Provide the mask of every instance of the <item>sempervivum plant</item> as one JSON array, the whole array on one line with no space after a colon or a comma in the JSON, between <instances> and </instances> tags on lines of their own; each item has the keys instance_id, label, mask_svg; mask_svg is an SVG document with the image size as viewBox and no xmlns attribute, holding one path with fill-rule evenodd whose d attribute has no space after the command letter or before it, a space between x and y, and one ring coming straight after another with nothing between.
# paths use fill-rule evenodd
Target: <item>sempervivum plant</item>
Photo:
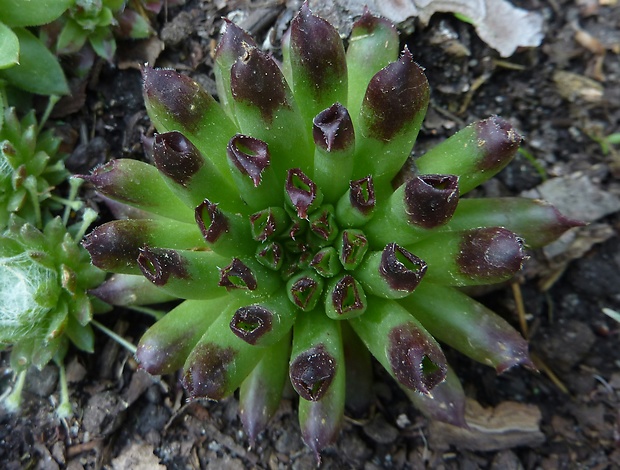
<instances>
[{"instance_id":1,"label":"sempervivum plant","mask_svg":"<svg viewBox=\"0 0 620 470\"><path fill-rule=\"evenodd\" d=\"M61 217L52 218L41 231L30 223L14 215L10 217L8 227L0 237L0 325L0 348L11 346L10 367L19 375L15 387L4 403L11 411L18 408L27 370L31 366L42 368L53 359L59 366L61 371L61 401L57 410L58 414L65 417L72 413L64 373L63 360L70 343L87 352L93 352L94 336L90 323L94 314L110 308L97 298L89 295L87 291L99 285L105 279L105 273L91 264L88 253L79 243L86 229L96 217L96 213L88 208L84 213L83 221L67 228Z\"/></svg>"},{"instance_id":2,"label":"sempervivum plant","mask_svg":"<svg viewBox=\"0 0 620 470\"><path fill-rule=\"evenodd\" d=\"M4 108L3 121L0 127L0 230L6 228L10 214L14 213L34 224L38 228L42 228L42 224L51 217L49 211L54 205L53 189L68 177L68 172L65 168L62 153L58 151L61 141L51 130L41 131L43 123L38 123L34 111L30 111L20 121L14 108ZM56 100L50 100L49 112Z\"/></svg>"},{"instance_id":3,"label":"sempervivum plant","mask_svg":"<svg viewBox=\"0 0 620 470\"><path fill-rule=\"evenodd\" d=\"M501 372L517 364L531 365L525 340L505 321L457 288L503 282L518 272L525 257L523 244L542 246L575 224L546 203L523 199L460 199L465 194L501 170L512 159L522 139L510 124L496 116L470 125L418 159L409 179L395 189L392 180L407 161L429 102L429 83L407 48L399 56L397 32L392 24L367 12L356 22L346 51L336 29L303 6L283 40L283 64L259 49L248 33L228 22L215 56L219 103L187 77L170 70L143 69L145 106L158 131L153 144L154 166L133 160L115 160L84 177L106 196L139 209L140 218L113 221L96 228L84 243L97 267L120 274L96 291L104 299L148 299L140 274L164 292L185 300L145 333L138 346L137 360L151 374L167 374L182 368L182 382L191 398L222 399L240 388L241 419L251 441L275 412L287 377L299 396L299 418L304 440L316 455L337 436L347 397L356 407L366 402L371 352L423 412L431 417L463 426L464 393L445 359L438 340Z\"/></svg>"}]
</instances>

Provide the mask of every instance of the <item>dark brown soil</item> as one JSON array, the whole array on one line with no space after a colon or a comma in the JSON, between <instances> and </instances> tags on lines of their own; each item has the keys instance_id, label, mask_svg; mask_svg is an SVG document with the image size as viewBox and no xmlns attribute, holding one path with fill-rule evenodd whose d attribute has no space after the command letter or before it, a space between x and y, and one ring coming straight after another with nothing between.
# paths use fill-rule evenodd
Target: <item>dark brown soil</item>
<instances>
[{"instance_id":1,"label":"dark brown soil","mask_svg":"<svg viewBox=\"0 0 620 470\"><path fill-rule=\"evenodd\" d=\"M472 121L497 113L515 124L525 137L525 149L534 159L522 155L481 191L494 195L512 195L539 188L545 178L583 179L590 192L578 190L570 196L594 212L605 206L592 224L579 232L576 243L551 260L548 252L533 253L521 283L531 348L541 373L514 369L499 377L491 370L448 350L449 358L471 399L468 410L469 431L427 421L378 367L375 404L364 416L346 419L339 441L324 453L322 468L571 469L620 469L620 369L619 324L602 312L604 308L620 311L620 217L614 204L620 194L620 146L607 150L595 140L620 131L620 4L609 0L520 0L512 3L545 14L545 39L541 47L525 50L503 60L478 38L473 27L448 15L436 15L427 28L411 21L403 38L420 64L424 66L433 90L432 103L417 149L418 153ZM60 422L55 416L58 371L52 366L30 373L22 413L12 416L0 410L0 460L2 468L111 468L115 469L202 468L225 469L264 468L314 468L314 457L301 441L293 398L284 400L274 421L251 450L241 428L234 397L219 403L198 402L187 403L176 377L151 378L138 370L130 354L104 335L98 336L97 355L69 354L68 376L75 418ZM83 172L110 157L144 158L139 139L150 127L142 104L140 74L135 65L146 60L145 49L134 44L119 44L119 67L102 63L90 79L78 111L63 118L76 130L83 128L88 139L72 155L73 170ZM298 5L275 0L215 2L193 0L160 16L160 36L167 45L156 64L181 69L214 91L210 54L222 19L232 10L251 15L246 25L262 40L269 34L280 35ZM102 322L135 343L151 321L147 316L126 310L100 317ZM515 292L509 285L479 298L518 326ZM0 375L0 391L10 386L11 376L5 356Z\"/></svg>"}]
</instances>

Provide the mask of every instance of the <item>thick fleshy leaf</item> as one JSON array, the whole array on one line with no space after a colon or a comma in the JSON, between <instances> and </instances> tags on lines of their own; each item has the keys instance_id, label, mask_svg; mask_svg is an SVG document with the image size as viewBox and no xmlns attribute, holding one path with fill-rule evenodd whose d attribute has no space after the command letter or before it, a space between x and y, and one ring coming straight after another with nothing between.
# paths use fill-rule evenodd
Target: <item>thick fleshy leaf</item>
<instances>
[{"instance_id":1,"label":"thick fleshy leaf","mask_svg":"<svg viewBox=\"0 0 620 470\"><path fill-rule=\"evenodd\" d=\"M568 230L574 227L582 226L583 222L576 221L561 214L553 205L537 199L517 198L468 198L460 201L452 219L441 230L457 231L466 230L486 226L497 226L506 228L522 237L527 245L533 248L541 247L555 240Z\"/></svg>"},{"instance_id":2,"label":"thick fleshy leaf","mask_svg":"<svg viewBox=\"0 0 620 470\"><path fill-rule=\"evenodd\" d=\"M181 368L189 355L200 339L215 320L232 304L236 305L239 301L229 295L211 300L186 300L169 312L161 319L148 329L139 342L136 353L136 358L141 368L153 375L160 375L173 373Z\"/></svg>"},{"instance_id":3,"label":"thick fleshy leaf","mask_svg":"<svg viewBox=\"0 0 620 470\"><path fill-rule=\"evenodd\" d=\"M501 317L470 297L452 288L425 282L419 286L414 295L398 300L432 335L466 355L479 362L493 367L500 373L516 365L523 365L534 368L529 356L527 343L516 330Z\"/></svg>"},{"instance_id":4,"label":"thick fleshy leaf","mask_svg":"<svg viewBox=\"0 0 620 470\"><path fill-rule=\"evenodd\" d=\"M232 181L226 157L226 147L231 136L237 132L236 127L216 101L198 84L188 77L171 70L158 69L146 67L142 69L143 79L143 91L147 112L159 132L179 131L184 135L197 147L204 157L210 160L220 172L223 178Z\"/></svg>"},{"instance_id":5,"label":"thick fleshy leaf","mask_svg":"<svg viewBox=\"0 0 620 470\"><path fill-rule=\"evenodd\" d=\"M375 195L372 174L360 179L350 181L348 191L341 197L336 206L336 210L337 220L346 227L352 228L364 226L374 215L377 200Z\"/></svg>"},{"instance_id":6,"label":"thick fleshy leaf","mask_svg":"<svg viewBox=\"0 0 620 470\"><path fill-rule=\"evenodd\" d=\"M312 151L309 140L309 130L302 120L302 116L296 104L290 89L280 69L273 58L255 47L248 47L243 56L231 68L231 88L234 110L241 132L263 141L268 144L271 153L274 157L271 163L280 182L290 167L289 155L295 155L296 165L309 173L312 169Z\"/></svg>"},{"instance_id":7,"label":"thick fleshy leaf","mask_svg":"<svg viewBox=\"0 0 620 470\"><path fill-rule=\"evenodd\" d=\"M373 245L384 245L392 241L397 240L399 244L406 245L428 236L428 231L446 224L453 215L459 202L458 179L455 175L446 175L430 174L416 176L410 179L404 184L398 187L384 204L378 207L372 220L366 225L365 230Z\"/></svg>"},{"instance_id":8,"label":"thick fleshy leaf","mask_svg":"<svg viewBox=\"0 0 620 470\"><path fill-rule=\"evenodd\" d=\"M352 110L352 119L356 122L368 84L375 74L390 63L398 59L399 45L398 32L394 24L384 18L373 16L366 7L361 17L354 22L352 29L346 54L348 69L348 108Z\"/></svg>"},{"instance_id":9,"label":"thick fleshy leaf","mask_svg":"<svg viewBox=\"0 0 620 470\"><path fill-rule=\"evenodd\" d=\"M300 396L299 407L299 421L304 441L313 450L318 462L323 448L335 440L340 429L344 413L345 389L345 371L344 354L339 323L332 321L317 311L300 314L295 325L289 373L292 385Z\"/></svg>"},{"instance_id":10,"label":"thick fleshy leaf","mask_svg":"<svg viewBox=\"0 0 620 470\"><path fill-rule=\"evenodd\" d=\"M83 245L90 254L94 265L106 271L129 274L141 274L136 262L140 253L140 249L146 246L153 246L176 249L191 249L197 247L204 247L204 241L197 226L173 221L142 219L135 220L116 220L97 227L84 238Z\"/></svg>"},{"instance_id":11,"label":"thick fleshy leaf","mask_svg":"<svg viewBox=\"0 0 620 470\"><path fill-rule=\"evenodd\" d=\"M99 192L108 197L146 212L187 223L191 223L193 219L193 210L186 206L173 192L162 178L158 170L153 166L137 160L125 159L115 159L104 165L97 168L89 175L79 175L79 177L91 183Z\"/></svg>"},{"instance_id":12,"label":"thick fleshy leaf","mask_svg":"<svg viewBox=\"0 0 620 470\"><path fill-rule=\"evenodd\" d=\"M433 148L415 161L418 171L423 174L452 174L459 177L459 193L464 194L491 178L500 171L512 160L518 149L522 139L513 126L502 118L495 116L477 122L466 127Z\"/></svg>"},{"instance_id":13,"label":"thick fleshy leaf","mask_svg":"<svg viewBox=\"0 0 620 470\"><path fill-rule=\"evenodd\" d=\"M229 116L236 122L230 84L231 82L231 70L233 65L239 58L243 57L248 47L257 46L251 35L241 28L224 17L224 31L217 45L214 56L215 63L214 72L219 99L222 106Z\"/></svg>"},{"instance_id":14,"label":"thick fleshy leaf","mask_svg":"<svg viewBox=\"0 0 620 470\"><path fill-rule=\"evenodd\" d=\"M244 205L233 182L223 177L211 160L205 158L194 144L180 132L173 131L155 135L153 146L153 158L156 166L173 192L189 207L194 208L203 202L205 198L221 203L222 208L229 210L244 210Z\"/></svg>"},{"instance_id":15,"label":"thick fleshy leaf","mask_svg":"<svg viewBox=\"0 0 620 470\"><path fill-rule=\"evenodd\" d=\"M337 249L341 263L345 270L351 271L357 268L363 260L366 253L369 247L369 244L365 233L358 229L345 229L340 234L338 238Z\"/></svg>"},{"instance_id":16,"label":"thick fleshy leaf","mask_svg":"<svg viewBox=\"0 0 620 470\"><path fill-rule=\"evenodd\" d=\"M275 414L279 406L288 374L288 360L290 351L291 335L283 337L279 342L268 348L261 360L248 376L241 384L239 394L239 414L245 431L252 447L254 445L257 437L267 426L269 421Z\"/></svg>"},{"instance_id":17,"label":"thick fleshy leaf","mask_svg":"<svg viewBox=\"0 0 620 470\"><path fill-rule=\"evenodd\" d=\"M404 387L402 389L412 402L427 418L447 423L459 427L464 428L468 428L465 418L465 394L460 382L453 369L448 366L445 380L433 388L431 396L418 393Z\"/></svg>"},{"instance_id":18,"label":"thick fleshy leaf","mask_svg":"<svg viewBox=\"0 0 620 470\"><path fill-rule=\"evenodd\" d=\"M223 309L217 319L200 339L191 352L184 365L182 382L191 399L202 398L217 400L227 397L233 393L256 366L266 352L268 348L258 348L237 337L230 329L230 319L238 307L234 306Z\"/></svg>"},{"instance_id":19,"label":"thick fleshy leaf","mask_svg":"<svg viewBox=\"0 0 620 470\"><path fill-rule=\"evenodd\" d=\"M308 219L308 214L319 207L323 199L322 190L299 168L288 169L285 187L285 200L296 212L299 219Z\"/></svg>"},{"instance_id":20,"label":"thick fleshy leaf","mask_svg":"<svg viewBox=\"0 0 620 470\"><path fill-rule=\"evenodd\" d=\"M305 270L290 278L287 282L287 294L291 302L303 311L310 311L314 309L318 302L323 292L323 279L316 272L309 270Z\"/></svg>"},{"instance_id":21,"label":"thick fleshy leaf","mask_svg":"<svg viewBox=\"0 0 620 470\"><path fill-rule=\"evenodd\" d=\"M233 256L243 254L253 255L255 251L255 245L250 240L251 233L249 224L246 218L234 213L221 210L217 205L206 199L195 208L195 220L203 235L206 244L214 251L223 256Z\"/></svg>"},{"instance_id":22,"label":"thick fleshy leaf","mask_svg":"<svg viewBox=\"0 0 620 470\"><path fill-rule=\"evenodd\" d=\"M227 147L228 162L239 193L247 205L255 211L270 206L281 206L283 202L283 194L278 191L280 184L271 164L271 154L267 143L253 137L237 134L231 138Z\"/></svg>"},{"instance_id":23,"label":"thick fleshy leaf","mask_svg":"<svg viewBox=\"0 0 620 470\"><path fill-rule=\"evenodd\" d=\"M114 274L103 283L94 289L90 289L89 293L109 304L118 306L141 305L145 305L170 301L176 298L162 291L141 275L119 274Z\"/></svg>"},{"instance_id":24,"label":"thick fleshy leaf","mask_svg":"<svg viewBox=\"0 0 620 470\"><path fill-rule=\"evenodd\" d=\"M336 29L325 20L312 14L306 1L291 23L289 32L290 38L288 43L283 45L284 61L289 62L292 78L292 87L296 100L304 117L304 121L308 127L315 116L323 110L338 102L346 106L347 102L347 68L346 57L343 43Z\"/></svg>"},{"instance_id":25,"label":"thick fleshy leaf","mask_svg":"<svg viewBox=\"0 0 620 470\"><path fill-rule=\"evenodd\" d=\"M220 269L218 268L229 260L211 251L176 250L144 246L140 248L137 263L140 270L144 276L156 286L166 292L179 298L192 299L212 299L226 294L219 284L220 280ZM199 290L195 286L200 286Z\"/></svg>"},{"instance_id":26,"label":"thick fleshy leaf","mask_svg":"<svg viewBox=\"0 0 620 470\"><path fill-rule=\"evenodd\" d=\"M503 282L510 279L521 269L523 262L526 258L522 240L511 231L498 227L485 227L459 232L450 232L438 233L406 248L428 262L428 270L426 276L427 281L453 286L484 285ZM437 246L441 246L441 250L437 250Z\"/></svg>"},{"instance_id":27,"label":"thick fleshy leaf","mask_svg":"<svg viewBox=\"0 0 620 470\"><path fill-rule=\"evenodd\" d=\"M298 313L299 313L289 301L286 295L281 291L269 297L249 305L245 304L235 311L230 322L230 330L241 339L250 344L259 347L271 346L279 342L291 329Z\"/></svg>"},{"instance_id":28,"label":"thick fleshy leaf","mask_svg":"<svg viewBox=\"0 0 620 470\"><path fill-rule=\"evenodd\" d=\"M347 274L335 277L329 281L326 287L325 302L325 314L333 320L344 320L358 317L366 311L368 305L364 290L359 282L352 276L352 275Z\"/></svg>"},{"instance_id":29,"label":"thick fleshy leaf","mask_svg":"<svg viewBox=\"0 0 620 470\"><path fill-rule=\"evenodd\" d=\"M362 264L355 272L355 276L362 284L366 292L385 298L401 298L411 294L422 280L426 272L427 266L426 262L407 250L394 243L386 245L383 251L369 253Z\"/></svg>"},{"instance_id":30,"label":"thick fleshy leaf","mask_svg":"<svg viewBox=\"0 0 620 470\"><path fill-rule=\"evenodd\" d=\"M384 300L370 295L368 299L368 308L365 314L361 317L350 320L351 325L357 334L375 357L396 380L402 386L416 392L431 395L434 388L444 380L447 372L447 362L439 345L430 333L406 310L393 300ZM413 298L417 296L417 293L407 298Z\"/></svg>"},{"instance_id":31,"label":"thick fleshy leaf","mask_svg":"<svg viewBox=\"0 0 620 470\"><path fill-rule=\"evenodd\" d=\"M354 418L365 415L374 401L374 381L372 356L358 336L354 332L348 322L341 322L341 331L342 335L345 360L346 386L346 408L351 413Z\"/></svg>"},{"instance_id":32,"label":"thick fleshy leaf","mask_svg":"<svg viewBox=\"0 0 620 470\"><path fill-rule=\"evenodd\" d=\"M355 135L351 118L346 108L339 103L335 103L313 118L313 137L315 145L314 166L314 180L323 190L326 202L334 203L346 192L353 171L355 144Z\"/></svg>"},{"instance_id":33,"label":"thick fleshy leaf","mask_svg":"<svg viewBox=\"0 0 620 470\"><path fill-rule=\"evenodd\" d=\"M412 149L426 112L430 97L430 87L422 69L415 63L409 51L406 47L400 58L379 71L369 83L361 108L359 120L359 134L364 135L366 139L360 139L356 146L354 178L360 178L366 175L369 168L373 168L373 176L376 189L381 196L391 192L390 182L404 164Z\"/></svg>"}]
</instances>

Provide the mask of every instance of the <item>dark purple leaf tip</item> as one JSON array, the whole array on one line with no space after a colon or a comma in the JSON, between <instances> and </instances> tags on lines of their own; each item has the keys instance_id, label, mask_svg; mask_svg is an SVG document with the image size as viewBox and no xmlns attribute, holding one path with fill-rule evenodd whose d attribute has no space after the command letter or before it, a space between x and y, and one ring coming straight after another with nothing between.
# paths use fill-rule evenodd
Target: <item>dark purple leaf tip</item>
<instances>
[{"instance_id":1,"label":"dark purple leaf tip","mask_svg":"<svg viewBox=\"0 0 620 470\"><path fill-rule=\"evenodd\" d=\"M230 225L227 217L218 209L218 205L206 199L195 208L195 219L205 240L209 243L215 243L222 235L230 230Z\"/></svg>"},{"instance_id":2,"label":"dark purple leaf tip","mask_svg":"<svg viewBox=\"0 0 620 470\"><path fill-rule=\"evenodd\" d=\"M248 46L257 46L252 36L247 32L228 19L224 18L224 24L225 28L221 37L215 50L214 57L217 61L222 56L226 56L238 58L243 56Z\"/></svg>"},{"instance_id":3,"label":"dark purple leaf tip","mask_svg":"<svg viewBox=\"0 0 620 470\"><path fill-rule=\"evenodd\" d=\"M318 344L297 356L290 365L289 372L290 379L293 386L299 395L303 398L310 401L319 401L327 392L336 374L337 365L334 357L328 352L323 344Z\"/></svg>"},{"instance_id":4,"label":"dark purple leaf tip","mask_svg":"<svg viewBox=\"0 0 620 470\"><path fill-rule=\"evenodd\" d=\"M238 102L245 103L259 110L264 121L271 124L277 111L282 108L291 108L287 96L287 85L280 69L272 57L255 47L246 46L244 54L238 59L232 67L231 76L231 90L233 98Z\"/></svg>"},{"instance_id":5,"label":"dark purple leaf tip","mask_svg":"<svg viewBox=\"0 0 620 470\"><path fill-rule=\"evenodd\" d=\"M342 240L341 261L345 269L353 269L359 265L363 258L368 248L368 240L364 234L357 230L344 230L342 233Z\"/></svg>"},{"instance_id":6,"label":"dark purple leaf tip","mask_svg":"<svg viewBox=\"0 0 620 470\"><path fill-rule=\"evenodd\" d=\"M334 212L333 207L328 205L323 207L322 209L314 213L310 220L310 230L320 238L325 241L332 240L337 234L338 229L335 223Z\"/></svg>"},{"instance_id":7,"label":"dark purple leaf tip","mask_svg":"<svg viewBox=\"0 0 620 470\"><path fill-rule=\"evenodd\" d=\"M146 246L139 249L139 254L137 260L138 265L141 271L146 278L157 286L162 286L166 284L171 276L177 279L190 279L191 277L187 271L184 261L176 250L156 248L150 248Z\"/></svg>"},{"instance_id":8,"label":"dark purple leaf tip","mask_svg":"<svg viewBox=\"0 0 620 470\"><path fill-rule=\"evenodd\" d=\"M277 222L272 210L269 208L253 214L249 217L252 233L254 239L261 242L265 241L273 235L274 235L277 229Z\"/></svg>"},{"instance_id":9,"label":"dark purple leaf tip","mask_svg":"<svg viewBox=\"0 0 620 470\"><path fill-rule=\"evenodd\" d=\"M214 104L213 98L199 85L189 77L167 69L154 69L150 67L142 68L144 94L146 102L158 107L163 107L169 117L191 131L196 131L199 127L206 109Z\"/></svg>"},{"instance_id":10,"label":"dark purple leaf tip","mask_svg":"<svg viewBox=\"0 0 620 470\"><path fill-rule=\"evenodd\" d=\"M243 289L254 290L258 287L256 277L250 268L237 258L233 258L231 264L221 270L220 275L220 280L218 285L222 287L226 287L227 290L238 289Z\"/></svg>"},{"instance_id":11,"label":"dark purple leaf tip","mask_svg":"<svg viewBox=\"0 0 620 470\"><path fill-rule=\"evenodd\" d=\"M339 103L335 104L321 112L313 119L313 138L316 145L326 151L331 152L341 151L349 149L355 144L355 137L354 130L351 118L347 109Z\"/></svg>"},{"instance_id":12,"label":"dark purple leaf tip","mask_svg":"<svg viewBox=\"0 0 620 470\"><path fill-rule=\"evenodd\" d=\"M185 347L187 342L191 340L194 331L187 331L183 336L177 339L174 343L169 343L160 340L160 338L151 336L146 339L142 339L139 344L136 351L135 356L140 368L152 375L159 375L171 372L172 358L178 357Z\"/></svg>"},{"instance_id":13,"label":"dark purple leaf tip","mask_svg":"<svg viewBox=\"0 0 620 470\"><path fill-rule=\"evenodd\" d=\"M236 354L234 350L230 347L224 348L214 344L200 344L194 350L191 357L192 359L190 366L184 371L182 382L191 399L202 398L206 398L217 400L224 398L226 391L226 387L228 376L227 369L234 359Z\"/></svg>"},{"instance_id":14,"label":"dark purple leaf tip","mask_svg":"<svg viewBox=\"0 0 620 470\"><path fill-rule=\"evenodd\" d=\"M522 138L511 124L505 120L497 116L493 116L475 124L476 132L478 141L478 145L483 153L483 157L478 164L478 169L482 171L495 170L499 168L503 168L515 155L522 141Z\"/></svg>"},{"instance_id":15,"label":"dark purple leaf tip","mask_svg":"<svg viewBox=\"0 0 620 470\"><path fill-rule=\"evenodd\" d=\"M268 243L268 244L262 248L260 248L256 256L258 261L263 265L273 270L279 270L282 266L284 260L283 249L282 245L276 242Z\"/></svg>"},{"instance_id":16,"label":"dark purple leaf tip","mask_svg":"<svg viewBox=\"0 0 620 470\"><path fill-rule=\"evenodd\" d=\"M366 176L366 177L356 180L350 182L350 189L349 196L351 205L364 215L370 214L376 205L376 198L374 188L373 180L371 175Z\"/></svg>"},{"instance_id":17,"label":"dark purple leaf tip","mask_svg":"<svg viewBox=\"0 0 620 470\"><path fill-rule=\"evenodd\" d=\"M321 283L309 276L303 276L292 283L289 288L290 296L296 306L305 311L309 310L315 305L317 300L321 293L322 289Z\"/></svg>"},{"instance_id":18,"label":"dark purple leaf tip","mask_svg":"<svg viewBox=\"0 0 620 470\"><path fill-rule=\"evenodd\" d=\"M269 310L259 305L252 305L239 308L234 314L230 323L230 327L233 333L238 337L249 344L254 345L267 333L271 331L274 313Z\"/></svg>"},{"instance_id":19,"label":"dark purple leaf tip","mask_svg":"<svg viewBox=\"0 0 620 470\"><path fill-rule=\"evenodd\" d=\"M333 289L331 296L332 304L335 310L339 315L348 314L357 311L366 309L366 304L361 293L361 288L355 279L350 275L345 275L337 282Z\"/></svg>"},{"instance_id":20,"label":"dark purple leaf tip","mask_svg":"<svg viewBox=\"0 0 620 470\"><path fill-rule=\"evenodd\" d=\"M353 23L351 36L372 35L379 27L388 28L394 31L394 35L397 36L397 30L393 23L384 18L373 15L366 5L364 7L362 15Z\"/></svg>"},{"instance_id":21,"label":"dark purple leaf tip","mask_svg":"<svg viewBox=\"0 0 620 470\"><path fill-rule=\"evenodd\" d=\"M379 267L379 272L391 288L400 291L413 292L421 281L427 269L427 265L424 261L395 243L390 243L383 250Z\"/></svg>"},{"instance_id":22,"label":"dark purple leaf tip","mask_svg":"<svg viewBox=\"0 0 620 470\"><path fill-rule=\"evenodd\" d=\"M460 271L464 274L476 279L488 280L490 282L500 282L507 279L519 271L526 256L523 247L523 241L515 233L500 227L488 227L475 229L464 232L458 256L456 261Z\"/></svg>"},{"instance_id":23,"label":"dark purple leaf tip","mask_svg":"<svg viewBox=\"0 0 620 470\"><path fill-rule=\"evenodd\" d=\"M325 85L333 83L341 77L347 77L346 57L342 41L336 29L327 21L313 14L305 1L299 12L291 22L290 33L291 56L295 54L310 83L316 85L310 89L318 99L326 89ZM333 86L329 86L330 91Z\"/></svg>"},{"instance_id":24,"label":"dark purple leaf tip","mask_svg":"<svg viewBox=\"0 0 620 470\"><path fill-rule=\"evenodd\" d=\"M408 388L427 395L431 394L432 389L445 379L447 371L447 362L441 349L437 343L431 340L421 332L415 323L406 323L392 329L388 336L389 345L388 350L389 361L393 372L398 381Z\"/></svg>"},{"instance_id":25,"label":"dark purple leaf tip","mask_svg":"<svg viewBox=\"0 0 620 470\"><path fill-rule=\"evenodd\" d=\"M399 59L381 70L371 79L366 92L362 109L369 128L369 136L385 142L389 141L414 120L418 114L426 109L430 95L430 87L421 67L415 63L409 50L406 48Z\"/></svg>"},{"instance_id":26,"label":"dark purple leaf tip","mask_svg":"<svg viewBox=\"0 0 620 470\"><path fill-rule=\"evenodd\" d=\"M93 264L103 270L114 271L135 266L135 262L139 254L139 248L145 245L149 239L148 234L150 223L146 221L113 221L97 227L84 238L82 245L89 252Z\"/></svg>"},{"instance_id":27,"label":"dark purple leaf tip","mask_svg":"<svg viewBox=\"0 0 620 470\"><path fill-rule=\"evenodd\" d=\"M317 187L315 183L298 168L294 168L288 170L285 188L286 193L297 213L299 219L307 219L308 210L317 200Z\"/></svg>"},{"instance_id":28,"label":"dark purple leaf tip","mask_svg":"<svg viewBox=\"0 0 620 470\"><path fill-rule=\"evenodd\" d=\"M255 187L258 187L261 181L262 172L270 165L270 155L267 143L258 139L240 134L237 134L231 138L227 146L227 156L241 173L250 177L253 182Z\"/></svg>"},{"instance_id":29,"label":"dark purple leaf tip","mask_svg":"<svg viewBox=\"0 0 620 470\"><path fill-rule=\"evenodd\" d=\"M123 169L120 163L116 159L111 161L94 169L90 175L77 175L78 177L87 181L93 185L97 191L120 202L127 203L137 203L142 202L138 199L134 198L124 189L123 184L129 175L127 171Z\"/></svg>"},{"instance_id":30,"label":"dark purple leaf tip","mask_svg":"<svg viewBox=\"0 0 620 470\"><path fill-rule=\"evenodd\" d=\"M179 184L186 187L191 179L200 169L204 165L204 160L198 149L182 133L175 131L155 135L153 146L153 158L156 166L160 172Z\"/></svg>"},{"instance_id":31,"label":"dark purple leaf tip","mask_svg":"<svg viewBox=\"0 0 620 470\"><path fill-rule=\"evenodd\" d=\"M442 175L428 174L417 176L408 180L405 186L404 197L405 208L409 222L425 229L431 229L445 224L451 219L458 205L459 197L458 177L454 175Z\"/></svg>"}]
</instances>

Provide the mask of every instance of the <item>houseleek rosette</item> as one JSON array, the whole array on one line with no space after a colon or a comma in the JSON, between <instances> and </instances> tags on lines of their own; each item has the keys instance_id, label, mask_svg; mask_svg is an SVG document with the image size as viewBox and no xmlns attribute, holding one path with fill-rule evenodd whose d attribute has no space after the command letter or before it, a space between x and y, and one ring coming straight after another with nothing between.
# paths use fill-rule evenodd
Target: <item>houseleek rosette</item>
<instances>
[{"instance_id":1,"label":"houseleek rosette","mask_svg":"<svg viewBox=\"0 0 620 470\"><path fill-rule=\"evenodd\" d=\"M70 344L86 352L94 352L94 336L91 323L94 314L108 310L109 306L87 292L105 281L105 273L90 263L89 255L79 243L85 231L97 216L94 211L86 209L82 221L67 227L60 217L53 218L40 230L30 223L14 215L10 217L7 230L0 236L0 323L0 348L11 346L10 362L12 368L18 375L15 388L5 401L5 405L11 410L19 408L21 392L28 367L34 366L41 369L52 360L59 365L61 372L61 400L56 413L63 418L72 414L64 371L63 360Z\"/></svg>"},{"instance_id":2,"label":"houseleek rosette","mask_svg":"<svg viewBox=\"0 0 620 470\"><path fill-rule=\"evenodd\" d=\"M575 224L541 201L521 199L459 199L509 164L522 139L510 124L497 116L469 125L416 161L416 173L395 189L392 182L410 154L429 102L429 84L407 48L399 56L397 32L392 24L367 12L356 22L346 51L336 29L303 6L283 40L283 64L259 49L248 34L228 21L215 55L219 103L192 80L171 70L143 69L145 107L158 131L153 144L154 165L130 160L114 160L84 177L107 197L138 209L143 218L112 221L95 229L84 243L97 267L118 273L95 293L110 303L148 302L161 293L186 300L146 331L135 355L143 368L154 375L182 370L183 384L191 398L221 399L240 389L241 420L252 442L276 410L287 376L299 396L299 418L304 440L316 455L337 436L348 394L358 406L367 392L371 352L427 416L464 426L464 395L438 340L501 372L517 364L531 366L525 340L503 319L463 293L457 287L508 281L523 265L525 243L534 247L550 242Z\"/></svg>"}]
</instances>

